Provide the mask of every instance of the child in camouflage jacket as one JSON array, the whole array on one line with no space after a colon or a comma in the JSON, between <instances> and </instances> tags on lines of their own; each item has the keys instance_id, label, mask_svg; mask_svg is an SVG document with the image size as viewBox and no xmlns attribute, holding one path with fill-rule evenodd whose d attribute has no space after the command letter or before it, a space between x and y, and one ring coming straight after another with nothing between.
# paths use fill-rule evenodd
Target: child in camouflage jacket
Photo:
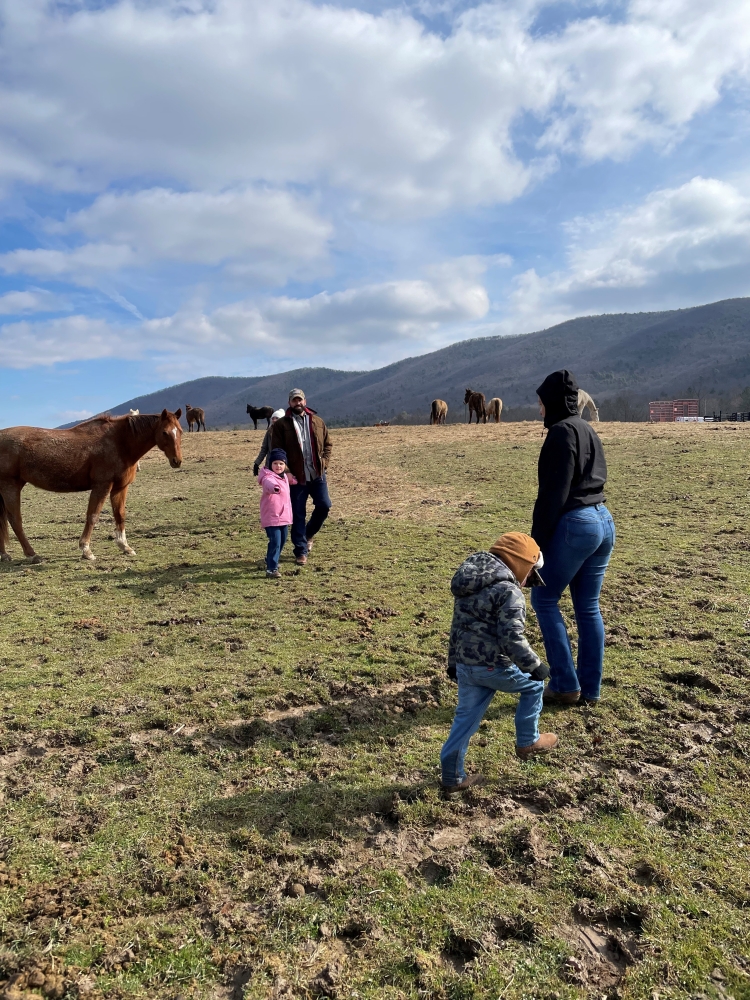
<instances>
[{"instance_id":1,"label":"child in camouflage jacket","mask_svg":"<svg viewBox=\"0 0 750 1000\"><path fill-rule=\"evenodd\" d=\"M471 736L476 732L496 691L518 693L520 697L516 712L516 754L523 759L548 751L558 744L557 735L550 733L539 734L538 725L545 679L549 676L549 669L530 646L525 636L526 603L521 587L527 583L542 583L538 570L543 562L539 547L530 536L512 531L500 537L488 552L479 552L468 557L455 573L451 583L454 605L448 657L448 674L458 682L458 704L449 736L441 751L442 787L447 791L461 791L482 781L479 774L465 775L464 759Z\"/></svg>"}]
</instances>

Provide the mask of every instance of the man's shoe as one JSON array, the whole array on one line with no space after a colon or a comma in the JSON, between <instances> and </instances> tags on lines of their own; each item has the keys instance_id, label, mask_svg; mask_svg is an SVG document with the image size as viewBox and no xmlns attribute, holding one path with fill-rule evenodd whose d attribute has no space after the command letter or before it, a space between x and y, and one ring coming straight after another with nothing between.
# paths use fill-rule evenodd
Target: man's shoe
<instances>
[{"instance_id":1,"label":"man's shoe","mask_svg":"<svg viewBox=\"0 0 750 1000\"><path fill-rule=\"evenodd\" d=\"M544 691L543 696L543 702L547 705L572 705L578 703L580 699L580 690L565 692L557 692L553 691L547 686Z\"/></svg>"},{"instance_id":2,"label":"man's shoe","mask_svg":"<svg viewBox=\"0 0 750 1000\"><path fill-rule=\"evenodd\" d=\"M307 555L300 555L295 557L295 562L298 566L302 566L306 565L307 561Z\"/></svg>"},{"instance_id":3,"label":"man's shoe","mask_svg":"<svg viewBox=\"0 0 750 1000\"><path fill-rule=\"evenodd\" d=\"M543 733L535 743L525 747L516 746L515 750L518 757L524 761L535 755L546 753L557 747L559 741L557 735L553 733Z\"/></svg>"},{"instance_id":4,"label":"man's shoe","mask_svg":"<svg viewBox=\"0 0 750 1000\"><path fill-rule=\"evenodd\" d=\"M314 542L314 539L307 539L307 546L308 554L312 551Z\"/></svg>"},{"instance_id":5,"label":"man's shoe","mask_svg":"<svg viewBox=\"0 0 750 1000\"><path fill-rule=\"evenodd\" d=\"M467 775L460 784L448 785L441 783L441 788L446 794L459 793L463 792L472 787L476 787L484 783L484 776L475 772L475 774Z\"/></svg>"},{"instance_id":6,"label":"man's shoe","mask_svg":"<svg viewBox=\"0 0 750 1000\"><path fill-rule=\"evenodd\" d=\"M272 571L268 570L266 572L266 579L272 578L273 579L277 579L281 577L281 572L277 569Z\"/></svg>"}]
</instances>

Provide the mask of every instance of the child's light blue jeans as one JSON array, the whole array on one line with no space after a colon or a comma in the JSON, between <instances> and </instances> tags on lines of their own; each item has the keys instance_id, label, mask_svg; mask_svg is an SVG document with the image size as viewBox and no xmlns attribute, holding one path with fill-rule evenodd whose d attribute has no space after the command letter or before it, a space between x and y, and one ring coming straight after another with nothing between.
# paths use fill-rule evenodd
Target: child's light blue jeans
<instances>
[{"instance_id":1,"label":"child's light blue jeans","mask_svg":"<svg viewBox=\"0 0 750 1000\"><path fill-rule=\"evenodd\" d=\"M544 682L535 680L514 665L506 669L457 664L458 702L451 730L441 752L442 783L447 786L458 784L465 779L464 760L470 739L478 729L496 691L521 694L515 715L516 743L519 747L529 746L539 739L538 722L542 707Z\"/></svg>"}]
</instances>

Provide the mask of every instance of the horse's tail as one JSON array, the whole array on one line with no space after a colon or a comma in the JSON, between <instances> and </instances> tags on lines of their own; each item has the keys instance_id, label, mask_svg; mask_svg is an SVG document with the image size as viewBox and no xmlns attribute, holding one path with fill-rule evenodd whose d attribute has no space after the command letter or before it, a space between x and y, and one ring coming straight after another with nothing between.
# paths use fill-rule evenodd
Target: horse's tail
<instances>
[{"instance_id":1,"label":"horse's tail","mask_svg":"<svg viewBox=\"0 0 750 1000\"><path fill-rule=\"evenodd\" d=\"M9 541L9 529L7 513L4 500L2 494L0 494L0 551L6 551Z\"/></svg>"},{"instance_id":2,"label":"horse's tail","mask_svg":"<svg viewBox=\"0 0 750 1000\"><path fill-rule=\"evenodd\" d=\"M437 401L433 400L431 404L431 408L430 423L432 425L438 422L438 408Z\"/></svg>"}]
</instances>

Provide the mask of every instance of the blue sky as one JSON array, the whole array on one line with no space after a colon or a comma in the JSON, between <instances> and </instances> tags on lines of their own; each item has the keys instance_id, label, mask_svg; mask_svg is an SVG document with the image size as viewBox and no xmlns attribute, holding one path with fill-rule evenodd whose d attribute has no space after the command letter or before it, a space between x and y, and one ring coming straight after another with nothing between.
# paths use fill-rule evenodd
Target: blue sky
<instances>
[{"instance_id":1,"label":"blue sky","mask_svg":"<svg viewBox=\"0 0 750 1000\"><path fill-rule=\"evenodd\" d=\"M0 427L22 422L49 425L92 414L145 391L206 374L256 375L308 364L367 369L473 336L530 332L580 314L672 308L750 294L750 5L737 0L711 6L697 0L542 3L535 0L318 3L304 0L143 0L136 2L0 0Z\"/></svg>"}]
</instances>

